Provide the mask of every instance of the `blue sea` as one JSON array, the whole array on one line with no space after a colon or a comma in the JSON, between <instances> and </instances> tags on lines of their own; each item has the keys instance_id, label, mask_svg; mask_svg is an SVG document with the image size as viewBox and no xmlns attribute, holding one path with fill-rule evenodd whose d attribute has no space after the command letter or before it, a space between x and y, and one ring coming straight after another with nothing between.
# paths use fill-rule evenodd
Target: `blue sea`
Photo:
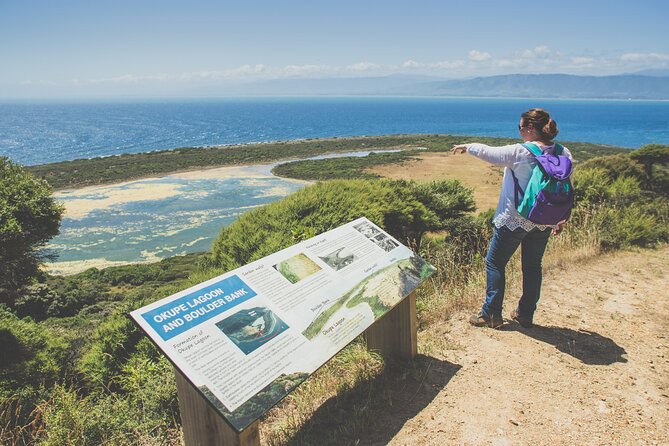
<instances>
[{"instance_id":1,"label":"blue sea","mask_svg":"<svg viewBox=\"0 0 669 446\"><path fill-rule=\"evenodd\" d=\"M444 134L516 137L519 114L532 107L548 108L560 127L559 141L582 141L632 148L651 143L669 144L669 102L631 101L347 97L327 98L236 98L213 100L169 100L68 103L0 103L0 154L22 164L31 165L67 160L186 147L234 144L313 138L395 134ZM174 255L208 250L220 229L234 221L241 213L283 197L303 187L305 183L273 177L269 172L271 165L226 171L220 175L172 176L139 180L123 184L56 193L56 198L70 209L62 221L61 232L47 247L59 257L50 267L52 272L73 273L92 266L101 267L118 264L151 261Z\"/></svg>"},{"instance_id":2,"label":"blue sea","mask_svg":"<svg viewBox=\"0 0 669 446\"><path fill-rule=\"evenodd\" d=\"M543 107L550 111L559 124L561 141L582 141L634 148L650 143L669 144L669 102L507 99L401 98L369 97L317 98L254 98L178 101L170 101L57 103L0 103L0 156L7 156L17 162L28 165L75 159L185 147L344 136L426 133L441 133L484 136L517 137L516 123L521 112L533 107Z\"/></svg>"}]
</instances>

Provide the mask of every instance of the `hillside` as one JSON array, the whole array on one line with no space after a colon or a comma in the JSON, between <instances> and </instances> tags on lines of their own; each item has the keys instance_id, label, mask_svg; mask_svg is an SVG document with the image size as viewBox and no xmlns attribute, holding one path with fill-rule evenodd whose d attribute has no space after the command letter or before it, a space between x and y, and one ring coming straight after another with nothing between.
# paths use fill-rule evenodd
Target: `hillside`
<instances>
[{"instance_id":1,"label":"hillside","mask_svg":"<svg viewBox=\"0 0 669 446\"><path fill-rule=\"evenodd\" d=\"M465 319L480 306L485 281L484 258L490 234L490 213L471 215L471 194L457 182L435 181L454 177L478 188L473 193L479 205L497 195L499 171L485 171L467 158L425 149L400 162L358 166L364 178L372 166L376 175L404 179L409 174L420 183L374 179L322 181L273 204L250 211L222 230L210 254L170 259L159 263L87 271L71 277L43 276L14 301L14 309L0 305L0 333L5 341L0 364L0 444L182 444L174 375L169 363L127 317L127 312L210 278L364 213L400 240L408 240L437 270L417 291L419 357L409 362L386 360L367 349L362 338L350 344L261 419L262 444L617 444L662 442L667 426L668 363L666 356L666 265L669 260L666 189L666 146L649 146L630 153L644 161L659 160L648 169L626 154L585 162L574 172L578 203L564 233L549 242L542 299L534 329L522 330L513 323L498 331L470 328ZM517 257L508 267L508 312L519 292L520 271Z\"/></svg>"},{"instance_id":2,"label":"hillside","mask_svg":"<svg viewBox=\"0 0 669 446\"><path fill-rule=\"evenodd\" d=\"M491 97L553 98L628 99L669 100L669 77L665 72L640 73L605 76L588 76L561 74L513 74L460 79L448 79L435 77L394 75L375 77L281 79L251 82L225 87L221 93L247 96L296 96L387 95L412 96Z\"/></svg>"},{"instance_id":3,"label":"hillside","mask_svg":"<svg viewBox=\"0 0 669 446\"><path fill-rule=\"evenodd\" d=\"M387 91L391 93L409 95L490 97L555 98L614 99L645 99L654 100L669 99L669 77L634 75L600 76L581 76L561 74L514 74L459 80L452 80L417 83L409 87Z\"/></svg>"}]
</instances>

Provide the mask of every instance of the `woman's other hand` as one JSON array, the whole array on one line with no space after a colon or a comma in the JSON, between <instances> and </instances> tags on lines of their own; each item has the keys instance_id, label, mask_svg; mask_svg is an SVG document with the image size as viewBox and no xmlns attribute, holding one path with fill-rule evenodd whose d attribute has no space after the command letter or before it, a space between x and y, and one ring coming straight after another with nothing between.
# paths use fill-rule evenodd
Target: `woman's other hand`
<instances>
[{"instance_id":1,"label":"woman's other hand","mask_svg":"<svg viewBox=\"0 0 669 446\"><path fill-rule=\"evenodd\" d=\"M563 230L566 223L566 222L563 221L554 226L552 230L552 235L556 236L560 234Z\"/></svg>"},{"instance_id":2,"label":"woman's other hand","mask_svg":"<svg viewBox=\"0 0 669 446\"><path fill-rule=\"evenodd\" d=\"M456 154L462 154L467 152L467 146L466 144L463 144L459 145L452 146L451 153Z\"/></svg>"}]
</instances>

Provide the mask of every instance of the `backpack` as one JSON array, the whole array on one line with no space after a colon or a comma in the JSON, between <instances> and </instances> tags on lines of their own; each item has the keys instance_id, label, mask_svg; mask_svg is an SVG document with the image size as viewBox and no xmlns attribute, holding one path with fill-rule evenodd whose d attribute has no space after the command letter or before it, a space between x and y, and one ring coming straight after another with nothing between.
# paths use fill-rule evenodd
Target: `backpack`
<instances>
[{"instance_id":1,"label":"backpack","mask_svg":"<svg viewBox=\"0 0 669 446\"><path fill-rule=\"evenodd\" d=\"M555 144L554 154L548 153L544 154L539 147L531 143L524 143L523 145L533 156L537 162L532 171L530 179L524 191L520 186L515 174L511 171L514 181L514 193L515 205L519 214L536 224L545 225L554 225L569 218L574 204L574 190L569 178L573 170L572 163L568 156L563 155L563 146Z\"/></svg>"}]
</instances>

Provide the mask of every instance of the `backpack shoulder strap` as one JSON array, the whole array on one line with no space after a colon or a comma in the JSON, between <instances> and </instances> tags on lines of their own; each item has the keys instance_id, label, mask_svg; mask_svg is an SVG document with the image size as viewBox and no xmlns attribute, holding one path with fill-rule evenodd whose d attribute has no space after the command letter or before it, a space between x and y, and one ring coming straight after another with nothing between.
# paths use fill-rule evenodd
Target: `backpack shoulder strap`
<instances>
[{"instance_id":1,"label":"backpack shoulder strap","mask_svg":"<svg viewBox=\"0 0 669 446\"><path fill-rule=\"evenodd\" d=\"M516 208L518 208L519 202L523 200L524 195L524 191L520 185L518 180L514 173L513 169L509 169L513 178L514 184L514 203Z\"/></svg>"},{"instance_id":2,"label":"backpack shoulder strap","mask_svg":"<svg viewBox=\"0 0 669 446\"><path fill-rule=\"evenodd\" d=\"M539 147L532 143L523 143L522 145L536 157L542 155L543 153ZM555 145L554 153L557 157L563 154L564 147L557 143L553 144Z\"/></svg>"},{"instance_id":3,"label":"backpack shoulder strap","mask_svg":"<svg viewBox=\"0 0 669 446\"><path fill-rule=\"evenodd\" d=\"M532 143L527 142L522 144L526 149L536 157L542 155L543 153L539 147Z\"/></svg>"}]
</instances>

